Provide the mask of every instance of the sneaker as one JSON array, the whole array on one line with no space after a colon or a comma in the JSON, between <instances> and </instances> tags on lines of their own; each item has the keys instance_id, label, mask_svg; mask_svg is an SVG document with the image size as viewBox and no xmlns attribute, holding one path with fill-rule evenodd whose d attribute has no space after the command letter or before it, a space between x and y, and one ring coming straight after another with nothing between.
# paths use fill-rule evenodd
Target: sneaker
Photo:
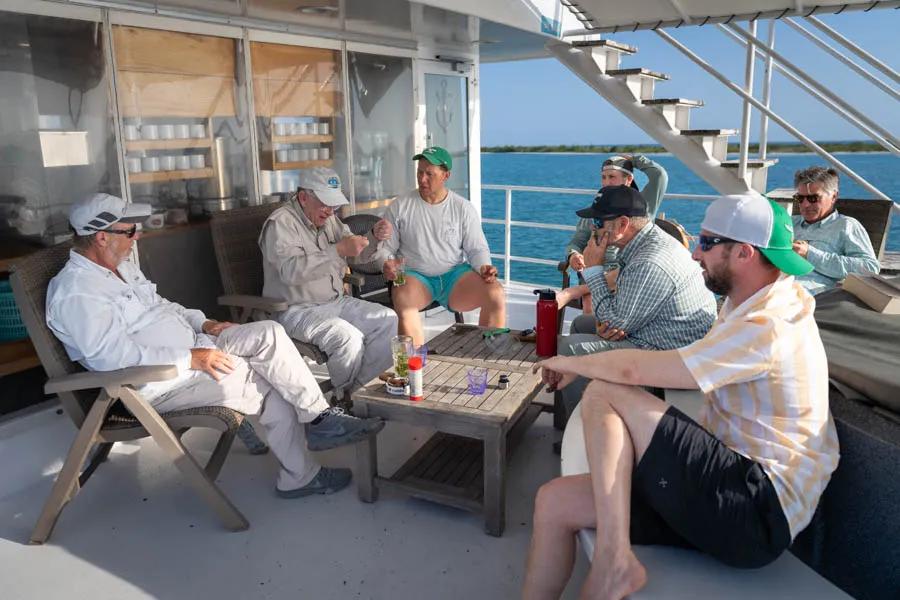
<instances>
[{"instance_id":1,"label":"sneaker","mask_svg":"<svg viewBox=\"0 0 900 600\"><path fill-rule=\"evenodd\" d=\"M251 455L260 455L268 453L269 448L258 436L248 420L244 419L237 430L237 436L247 448Z\"/></svg>"},{"instance_id":2,"label":"sneaker","mask_svg":"<svg viewBox=\"0 0 900 600\"><path fill-rule=\"evenodd\" d=\"M307 443L309 450L314 451L328 450L336 447L361 441L371 434L379 432L385 426L382 418L368 418L362 419L349 414L339 407L332 407L321 413L321 419L317 424L307 423Z\"/></svg>"},{"instance_id":3,"label":"sneaker","mask_svg":"<svg viewBox=\"0 0 900 600\"><path fill-rule=\"evenodd\" d=\"M344 488L350 483L352 476L351 470L346 468L335 468L321 467L320 471L307 485L291 490L281 490L276 488L276 493L279 497L287 499L303 497L315 494L329 494L334 493Z\"/></svg>"}]
</instances>

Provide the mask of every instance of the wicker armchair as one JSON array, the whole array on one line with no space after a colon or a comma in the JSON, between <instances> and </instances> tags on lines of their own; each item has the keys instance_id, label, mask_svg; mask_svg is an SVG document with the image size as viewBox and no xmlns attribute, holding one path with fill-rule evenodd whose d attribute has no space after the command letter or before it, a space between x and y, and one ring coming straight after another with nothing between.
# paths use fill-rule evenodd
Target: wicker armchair
<instances>
[{"instance_id":1,"label":"wicker armchair","mask_svg":"<svg viewBox=\"0 0 900 600\"><path fill-rule=\"evenodd\" d=\"M66 412L79 430L30 537L31 544L42 544L48 539L63 508L87 482L94 471L107 458L114 442L140 439L149 436L165 451L195 491L209 503L227 528L234 531L248 529L249 523L214 482L226 458L237 430L245 417L241 413L219 406L200 407L159 414L133 386L177 377L177 367L170 365L134 367L107 372L88 372L70 360L63 346L46 326L45 304L48 281L58 273L68 259L70 246L65 244L38 251L14 264L10 280L21 315L42 364L49 377L44 391L57 394ZM207 427L223 432L205 468L201 467L181 442L181 435L190 427Z\"/></svg>"}]
</instances>

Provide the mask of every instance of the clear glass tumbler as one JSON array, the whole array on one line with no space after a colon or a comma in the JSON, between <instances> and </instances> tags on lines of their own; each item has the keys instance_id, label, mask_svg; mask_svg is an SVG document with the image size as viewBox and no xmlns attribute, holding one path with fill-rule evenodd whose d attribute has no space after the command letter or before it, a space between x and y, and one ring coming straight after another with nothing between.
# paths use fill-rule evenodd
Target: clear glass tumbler
<instances>
[{"instance_id":1,"label":"clear glass tumbler","mask_svg":"<svg viewBox=\"0 0 900 600\"><path fill-rule=\"evenodd\" d=\"M414 352L414 345L410 336L394 336L391 341L391 349L393 357L394 370L396 377L404 378L408 378L408 359Z\"/></svg>"},{"instance_id":2,"label":"clear glass tumbler","mask_svg":"<svg viewBox=\"0 0 900 600\"><path fill-rule=\"evenodd\" d=\"M487 369L479 367L474 367L467 370L468 390L469 394L476 395L481 395L486 391L488 373Z\"/></svg>"}]
</instances>

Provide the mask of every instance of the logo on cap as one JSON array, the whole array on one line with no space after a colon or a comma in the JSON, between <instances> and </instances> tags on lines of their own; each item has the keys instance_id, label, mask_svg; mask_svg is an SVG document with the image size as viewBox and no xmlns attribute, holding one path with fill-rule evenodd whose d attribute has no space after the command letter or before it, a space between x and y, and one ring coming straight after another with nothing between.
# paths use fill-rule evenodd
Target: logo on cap
<instances>
[{"instance_id":1,"label":"logo on cap","mask_svg":"<svg viewBox=\"0 0 900 600\"><path fill-rule=\"evenodd\" d=\"M340 183L338 178L336 177L330 177L327 181L327 185L332 188L336 189L340 187Z\"/></svg>"}]
</instances>

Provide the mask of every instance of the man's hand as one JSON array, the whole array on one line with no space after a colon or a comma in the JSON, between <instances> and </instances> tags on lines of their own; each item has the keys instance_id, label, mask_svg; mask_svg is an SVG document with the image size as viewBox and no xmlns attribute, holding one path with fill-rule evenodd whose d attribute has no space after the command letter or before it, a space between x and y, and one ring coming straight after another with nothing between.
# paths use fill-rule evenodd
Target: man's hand
<instances>
[{"instance_id":1,"label":"man's hand","mask_svg":"<svg viewBox=\"0 0 900 600\"><path fill-rule=\"evenodd\" d=\"M575 373L570 370L567 365L571 357L556 356L539 362L534 364L532 373L536 373L538 369L541 369L542 384L547 385L547 391L554 391L564 388L576 378Z\"/></svg>"},{"instance_id":2,"label":"man's hand","mask_svg":"<svg viewBox=\"0 0 900 600\"><path fill-rule=\"evenodd\" d=\"M609 240L609 234L606 232L601 232L597 230L592 235L585 249L584 256L584 260L586 267L598 266L603 264Z\"/></svg>"},{"instance_id":3,"label":"man's hand","mask_svg":"<svg viewBox=\"0 0 900 600\"><path fill-rule=\"evenodd\" d=\"M201 370L207 373L217 381L221 379L224 375L230 374L235 368L234 362L231 356L215 348L193 348L191 351L191 369L196 370Z\"/></svg>"},{"instance_id":4,"label":"man's hand","mask_svg":"<svg viewBox=\"0 0 900 600\"><path fill-rule=\"evenodd\" d=\"M369 243L368 239L364 236L353 235L344 238L335 245L339 256L344 257L357 257Z\"/></svg>"},{"instance_id":5,"label":"man's hand","mask_svg":"<svg viewBox=\"0 0 900 600\"><path fill-rule=\"evenodd\" d=\"M568 263L570 267L576 271L582 271L585 267L585 260L584 255L576 251L571 253L568 258Z\"/></svg>"},{"instance_id":6,"label":"man's hand","mask_svg":"<svg viewBox=\"0 0 900 600\"><path fill-rule=\"evenodd\" d=\"M809 243L804 240L795 240L792 245L793 250L801 257L806 258L808 253Z\"/></svg>"},{"instance_id":7,"label":"man's hand","mask_svg":"<svg viewBox=\"0 0 900 600\"><path fill-rule=\"evenodd\" d=\"M492 283L496 282L498 272L496 268L492 265L481 265L479 273L485 283Z\"/></svg>"},{"instance_id":8,"label":"man's hand","mask_svg":"<svg viewBox=\"0 0 900 600\"><path fill-rule=\"evenodd\" d=\"M397 268L399 261L395 259L386 259L383 265L383 276L386 281L395 281L397 274Z\"/></svg>"},{"instance_id":9,"label":"man's hand","mask_svg":"<svg viewBox=\"0 0 900 600\"><path fill-rule=\"evenodd\" d=\"M618 341L624 339L627 335L625 331L611 327L609 322L598 322L596 328L596 332L598 336L605 340L614 341Z\"/></svg>"},{"instance_id":10,"label":"man's hand","mask_svg":"<svg viewBox=\"0 0 900 600\"><path fill-rule=\"evenodd\" d=\"M383 218L376 222L372 230L373 235L377 241L384 241L390 238L393 233L393 227L391 223Z\"/></svg>"},{"instance_id":11,"label":"man's hand","mask_svg":"<svg viewBox=\"0 0 900 600\"><path fill-rule=\"evenodd\" d=\"M556 293L556 298L558 306L561 309L565 307L569 302L575 299L582 298L590 293L590 291L587 285L580 285L562 289Z\"/></svg>"},{"instance_id":12,"label":"man's hand","mask_svg":"<svg viewBox=\"0 0 900 600\"><path fill-rule=\"evenodd\" d=\"M208 335L213 336L219 336L221 332L228 328L236 325L235 323L229 322L222 322L214 320L207 320L202 325L201 330Z\"/></svg>"},{"instance_id":13,"label":"man's hand","mask_svg":"<svg viewBox=\"0 0 900 600\"><path fill-rule=\"evenodd\" d=\"M616 292L617 279L619 274L619 268L609 270L603 274L606 279L607 285L611 292Z\"/></svg>"}]
</instances>

